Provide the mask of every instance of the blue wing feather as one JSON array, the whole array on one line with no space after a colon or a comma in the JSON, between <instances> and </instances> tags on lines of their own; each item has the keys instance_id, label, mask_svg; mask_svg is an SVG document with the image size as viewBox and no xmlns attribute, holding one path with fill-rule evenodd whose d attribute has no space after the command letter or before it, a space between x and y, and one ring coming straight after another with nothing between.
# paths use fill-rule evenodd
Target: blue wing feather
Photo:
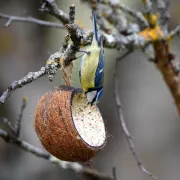
<instances>
[{"instance_id":1,"label":"blue wing feather","mask_svg":"<svg viewBox=\"0 0 180 180\"><path fill-rule=\"evenodd\" d=\"M96 70L95 77L95 87L99 87L103 85L104 75L104 52L102 48L101 47L100 53L98 66Z\"/></svg>"},{"instance_id":2,"label":"blue wing feather","mask_svg":"<svg viewBox=\"0 0 180 180\"><path fill-rule=\"evenodd\" d=\"M98 92L97 95L96 100L97 104L101 99L103 95L103 88L101 88Z\"/></svg>"}]
</instances>

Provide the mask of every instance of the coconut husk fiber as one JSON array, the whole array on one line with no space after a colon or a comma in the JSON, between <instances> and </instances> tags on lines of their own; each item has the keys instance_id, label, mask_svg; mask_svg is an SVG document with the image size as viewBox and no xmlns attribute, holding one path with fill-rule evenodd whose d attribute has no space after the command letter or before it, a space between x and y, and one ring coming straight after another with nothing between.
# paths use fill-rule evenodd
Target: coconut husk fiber
<instances>
[{"instance_id":1,"label":"coconut husk fiber","mask_svg":"<svg viewBox=\"0 0 180 180\"><path fill-rule=\"evenodd\" d=\"M78 162L86 162L92 158L96 153L104 147L106 140L106 136L104 123L100 112L96 105L92 106L88 104L86 97L81 89L77 89L73 87L61 86L57 89L47 93L41 97L37 105L35 113L35 119L34 124L35 130L42 144L47 151L57 158L65 161Z\"/></svg>"}]
</instances>

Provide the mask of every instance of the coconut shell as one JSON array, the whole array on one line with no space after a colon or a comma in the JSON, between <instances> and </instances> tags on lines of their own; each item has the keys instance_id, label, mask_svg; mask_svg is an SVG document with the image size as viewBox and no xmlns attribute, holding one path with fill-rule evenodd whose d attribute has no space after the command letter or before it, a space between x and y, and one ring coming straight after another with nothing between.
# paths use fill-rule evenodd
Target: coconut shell
<instances>
[{"instance_id":1,"label":"coconut shell","mask_svg":"<svg viewBox=\"0 0 180 180\"><path fill-rule=\"evenodd\" d=\"M46 150L59 159L66 161L77 162L86 162L92 158L96 153L104 147L106 138L104 125L103 120L100 123L100 129L97 131L103 133L105 137L99 137L100 139L93 144L95 137L102 136L94 132L93 129L86 131L92 123L87 124L83 128L79 123L84 122L86 123L86 118L89 117L93 120L87 122L94 122L94 117L102 118L97 106L93 105L94 106L87 105L86 98L83 93L81 89L77 89L73 87L60 86L60 88L51 92L49 92L42 96L38 103L35 113L35 120L34 124L35 130L42 144ZM88 116L86 113L85 108L91 108L88 111ZM81 128L82 133L76 129ZM79 109L76 108L72 109L72 107L79 107ZM91 141L93 142L89 143L86 141ZM74 118L78 123L75 123ZM73 101L74 98L77 101ZM80 111L80 117L78 114ZM92 133L92 134L88 135L88 133Z\"/></svg>"}]
</instances>

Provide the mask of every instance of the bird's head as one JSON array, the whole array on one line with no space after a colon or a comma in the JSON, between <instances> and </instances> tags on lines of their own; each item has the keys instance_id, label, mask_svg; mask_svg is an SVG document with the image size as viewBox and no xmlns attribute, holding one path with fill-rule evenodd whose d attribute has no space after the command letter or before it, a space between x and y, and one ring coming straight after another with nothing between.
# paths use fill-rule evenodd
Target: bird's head
<instances>
[{"instance_id":1,"label":"bird's head","mask_svg":"<svg viewBox=\"0 0 180 180\"><path fill-rule=\"evenodd\" d=\"M88 104L91 104L91 106L98 103L100 100L103 94L103 88L99 89L97 89L89 91L88 91L85 93L88 101Z\"/></svg>"}]
</instances>

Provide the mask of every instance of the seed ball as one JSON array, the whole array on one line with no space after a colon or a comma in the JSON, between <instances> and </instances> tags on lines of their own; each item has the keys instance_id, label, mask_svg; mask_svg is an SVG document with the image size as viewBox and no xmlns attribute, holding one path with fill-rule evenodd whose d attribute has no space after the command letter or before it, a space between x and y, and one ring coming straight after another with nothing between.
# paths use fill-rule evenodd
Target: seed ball
<instances>
[{"instance_id":1,"label":"seed ball","mask_svg":"<svg viewBox=\"0 0 180 180\"><path fill-rule=\"evenodd\" d=\"M72 87L64 86L60 86L59 88L42 96L38 103L35 113L35 120L34 124L35 130L42 144L47 151L57 158L65 161L78 162L86 162L92 158L96 153L104 147L106 140L106 134L104 122L100 112L96 105L89 105L86 97L82 90Z\"/></svg>"}]
</instances>

